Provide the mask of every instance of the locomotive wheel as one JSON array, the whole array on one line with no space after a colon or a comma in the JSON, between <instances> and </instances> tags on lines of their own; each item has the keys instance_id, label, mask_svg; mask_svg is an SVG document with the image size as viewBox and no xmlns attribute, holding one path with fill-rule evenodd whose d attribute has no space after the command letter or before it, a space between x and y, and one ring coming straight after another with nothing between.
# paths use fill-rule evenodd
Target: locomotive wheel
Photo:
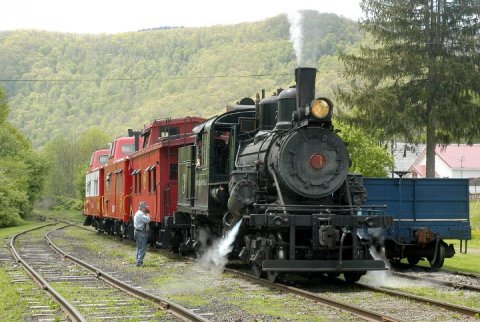
<instances>
[{"instance_id":1,"label":"locomotive wheel","mask_svg":"<svg viewBox=\"0 0 480 322\"><path fill-rule=\"evenodd\" d=\"M257 278L263 278L265 276L265 272L262 269L261 265L260 265L253 263L250 265L252 270L254 274Z\"/></svg>"},{"instance_id":2,"label":"locomotive wheel","mask_svg":"<svg viewBox=\"0 0 480 322\"><path fill-rule=\"evenodd\" d=\"M285 253L278 245L273 247L274 248L269 251L267 251L267 259L276 259L274 260L282 259L286 259L285 257ZM275 283L276 281L284 279L285 275L285 273L284 272L274 271L267 271L267 278L270 282ZM270 234L269 239L275 241L278 239L272 234Z\"/></svg>"},{"instance_id":3,"label":"locomotive wheel","mask_svg":"<svg viewBox=\"0 0 480 322\"><path fill-rule=\"evenodd\" d=\"M445 246L441 242L438 246L437 255L434 262L433 260L434 258L433 257L428 259L430 263L431 268L437 269L442 267L444 263L445 255Z\"/></svg>"},{"instance_id":4,"label":"locomotive wheel","mask_svg":"<svg viewBox=\"0 0 480 322\"><path fill-rule=\"evenodd\" d=\"M274 271L267 271L267 278L270 282L274 283L278 281L283 280L285 276L285 274L284 272Z\"/></svg>"},{"instance_id":5,"label":"locomotive wheel","mask_svg":"<svg viewBox=\"0 0 480 322\"><path fill-rule=\"evenodd\" d=\"M327 275L328 278L331 279L336 279L340 274L341 273L335 272L328 272Z\"/></svg>"},{"instance_id":6,"label":"locomotive wheel","mask_svg":"<svg viewBox=\"0 0 480 322\"><path fill-rule=\"evenodd\" d=\"M409 264L409 265L413 266L417 264L419 263L417 262L419 262L421 258L417 256L409 256L408 255L407 260Z\"/></svg>"},{"instance_id":7,"label":"locomotive wheel","mask_svg":"<svg viewBox=\"0 0 480 322\"><path fill-rule=\"evenodd\" d=\"M364 272L346 272L345 274L344 272L344 277L347 283L354 283L358 281L364 274Z\"/></svg>"}]
</instances>

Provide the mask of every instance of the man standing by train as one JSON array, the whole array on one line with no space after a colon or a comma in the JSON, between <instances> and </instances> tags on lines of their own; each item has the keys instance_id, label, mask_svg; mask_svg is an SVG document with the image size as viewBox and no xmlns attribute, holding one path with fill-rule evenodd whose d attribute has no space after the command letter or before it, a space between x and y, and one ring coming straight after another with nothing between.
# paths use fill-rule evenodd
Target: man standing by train
<instances>
[{"instance_id":1,"label":"man standing by train","mask_svg":"<svg viewBox=\"0 0 480 322\"><path fill-rule=\"evenodd\" d=\"M144 266L143 262L146 252L148 236L150 218L147 203L143 201L139 203L139 207L138 211L134 214L134 236L136 243L137 247L136 254L136 267Z\"/></svg>"}]
</instances>

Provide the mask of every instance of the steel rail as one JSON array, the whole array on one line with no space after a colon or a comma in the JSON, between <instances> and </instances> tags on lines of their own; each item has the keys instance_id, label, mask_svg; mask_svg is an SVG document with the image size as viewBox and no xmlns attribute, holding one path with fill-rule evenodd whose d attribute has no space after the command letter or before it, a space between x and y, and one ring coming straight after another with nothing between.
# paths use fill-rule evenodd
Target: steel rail
<instances>
[{"instance_id":1,"label":"steel rail","mask_svg":"<svg viewBox=\"0 0 480 322\"><path fill-rule=\"evenodd\" d=\"M49 234L56 230L59 230L71 226L69 225L52 230L45 235L45 238L50 247L59 254L64 257L95 273L98 277L112 285L130 294L153 302L160 306L164 309L169 311L177 317L191 321L206 322L208 320L201 316L186 308L168 300L158 297L133 287L103 271L89 264L84 261L69 254L62 250L56 245L52 241L49 237Z\"/></svg>"},{"instance_id":2,"label":"steel rail","mask_svg":"<svg viewBox=\"0 0 480 322\"><path fill-rule=\"evenodd\" d=\"M432 305L443 308L447 310L463 314L468 316L475 317L480 316L480 310L475 309L462 306L439 301L407 293L399 291L396 291L385 288L370 286L365 284L359 283L354 284L360 287L374 291L380 293L401 297L414 300L417 302L421 302L427 304Z\"/></svg>"},{"instance_id":3,"label":"steel rail","mask_svg":"<svg viewBox=\"0 0 480 322\"><path fill-rule=\"evenodd\" d=\"M392 272L392 275L413 280L425 281L431 283L438 285L451 287L457 289L467 290L476 292L480 292L480 287L478 286L470 285L454 282L444 281L439 279L428 277L420 276L416 276L410 275L406 273Z\"/></svg>"},{"instance_id":4,"label":"steel rail","mask_svg":"<svg viewBox=\"0 0 480 322\"><path fill-rule=\"evenodd\" d=\"M224 271L240 276L253 282L271 288L286 292L321 303L328 306L352 313L368 321L382 321L397 322L401 320L365 309L333 300L327 297L297 288L278 283L273 283L267 280L230 268L225 268Z\"/></svg>"},{"instance_id":5,"label":"steel rail","mask_svg":"<svg viewBox=\"0 0 480 322\"><path fill-rule=\"evenodd\" d=\"M59 303L62 309L73 321L86 322L85 318L77 309L74 305L73 305L58 292L32 267L22 258L15 248L15 242L16 238L20 236L29 232L43 228L49 226L55 225L57 223L50 223L21 232L13 236L10 241L10 249L16 261L21 264L30 276L47 292Z\"/></svg>"}]
</instances>

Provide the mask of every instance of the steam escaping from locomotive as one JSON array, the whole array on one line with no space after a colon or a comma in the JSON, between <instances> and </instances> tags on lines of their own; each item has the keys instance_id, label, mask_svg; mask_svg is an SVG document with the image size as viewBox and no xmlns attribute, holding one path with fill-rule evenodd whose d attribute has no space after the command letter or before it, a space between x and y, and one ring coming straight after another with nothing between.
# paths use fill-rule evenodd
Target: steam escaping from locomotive
<instances>
[{"instance_id":1,"label":"steam escaping from locomotive","mask_svg":"<svg viewBox=\"0 0 480 322\"><path fill-rule=\"evenodd\" d=\"M303 16L301 12L297 11L287 15L290 25L289 31L290 35L290 40L292 43L296 54L297 62L298 66L302 66L303 61L302 60L302 47L303 41L302 24Z\"/></svg>"},{"instance_id":2,"label":"steam escaping from locomotive","mask_svg":"<svg viewBox=\"0 0 480 322\"><path fill-rule=\"evenodd\" d=\"M239 231L240 226L242 221L240 220L232 229L227 232L226 236L220 239L215 241L212 246L208 248L204 254L198 259L198 263L200 267L206 270L214 272L222 273L228 261L228 256L231 251L233 247L233 243Z\"/></svg>"}]
</instances>

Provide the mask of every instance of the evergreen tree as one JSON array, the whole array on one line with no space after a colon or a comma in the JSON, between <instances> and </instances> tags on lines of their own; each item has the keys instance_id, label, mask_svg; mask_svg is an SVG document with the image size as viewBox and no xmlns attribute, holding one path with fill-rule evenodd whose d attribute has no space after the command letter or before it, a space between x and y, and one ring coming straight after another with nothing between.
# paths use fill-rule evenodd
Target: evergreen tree
<instances>
[{"instance_id":1,"label":"evergreen tree","mask_svg":"<svg viewBox=\"0 0 480 322\"><path fill-rule=\"evenodd\" d=\"M359 54L346 54L341 57L345 65L347 76L353 78L352 87L349 92L338 90L339 98L346 104L355 108L355 113L346 118L350 121L358 123L363 127L382 134L387 139L399 134L411 142L426 134L427 152L427 177L435 177L435 145L464 141L469 143L480 137L480 128L477 123L480 118L480 70L480 0L412 0L408 1L390 0L362 0L361 4L365 17L361 22L362 28L374 37L374 45L361 48Z\"/></svg>"}]
</instances>

